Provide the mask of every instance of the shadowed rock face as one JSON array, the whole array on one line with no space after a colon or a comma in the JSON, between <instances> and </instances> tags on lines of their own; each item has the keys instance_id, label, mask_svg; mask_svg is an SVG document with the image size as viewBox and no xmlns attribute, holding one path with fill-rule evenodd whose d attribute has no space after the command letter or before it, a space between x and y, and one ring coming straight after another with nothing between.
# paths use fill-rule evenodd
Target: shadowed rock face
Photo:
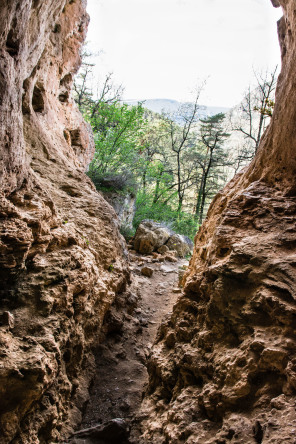
<instances>
[{"instance_id":1,"label":"shadowed rock face","mask_svg":"<svg viewBox=\"0 0 296 444\"><path fill-rule=\"evenodd\" d=\"M1 185L0 208L0 400L0 442L47 443L61 442L80 420L80 409L87 398L87 389L93 366L90 349L94 339L99 333L104 316L116 293L122 291L128 278L123 239L118 232L115 212L96 191L84 172L94 152L94 144L89 128L83 120L70 96L72 79L80 64L79 49L85 37L88 20L84 0L3 0L0 5L1 32L0 37L0 179Z\"/></svg>"},{"instance_id":2,"label":"shadowed rock face","mask_svg":"<svg viewBox=\"0 0 296 444\"><path fill-rule=\"evenodd\" d=\"M196 237L194 253L184 280L184 294L177 303L172 314L161 326L149 364L149 385L142 409L143 442L204 444L225 443L295 443L296 418L295 411L296 389L296 298L296 154L295 150L296 90L294 81L296 74L296 17L295 2L291 0L273 1L274 6L282 5L284 14L278 26L282 55L282 70L277 89L276 104L272 121L262 140L257 157L247 169L239 175L216 197L209 210L207 218Z\"/></svg>"}]
</instances>

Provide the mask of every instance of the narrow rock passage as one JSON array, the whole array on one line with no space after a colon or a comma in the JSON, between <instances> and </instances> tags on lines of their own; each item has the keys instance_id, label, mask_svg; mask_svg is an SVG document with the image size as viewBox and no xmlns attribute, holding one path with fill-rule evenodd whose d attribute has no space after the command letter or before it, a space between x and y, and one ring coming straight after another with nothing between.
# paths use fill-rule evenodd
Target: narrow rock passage
<instances>
[{"instance_id":1,"label":"narrow rock passage","mask_svg":"<svg viewBox=\"0 0 296 444\"><path fill-rule=\"evenodd\" d=\"M181 292L178 287L179 271L188 265L188 261L184 259L172 262L159 255L149 256L140 256L131 250L132 284L128 291L118 297L106 321L106 338L96 350L96 362L97 372L91 389L90 400L87 405L80 430L92 428L115 418L123 418L128 425L138 411L148 377L145 364L159 325L164 316L169 313ZM80 431L71 442L77 444L98 442L96 437L92 436L93 432L89 431L82 436ZM120 438L122 443L127 442L137 442L136 431L134 431L129 441ZM109 443L118 442L118 438L114 438L110 437L99 441ZM152 273L151 277L143 276L146 267L146 274ZM118 423L115 423L114 428L118 427Z\"/></svg>"}]
</instances>

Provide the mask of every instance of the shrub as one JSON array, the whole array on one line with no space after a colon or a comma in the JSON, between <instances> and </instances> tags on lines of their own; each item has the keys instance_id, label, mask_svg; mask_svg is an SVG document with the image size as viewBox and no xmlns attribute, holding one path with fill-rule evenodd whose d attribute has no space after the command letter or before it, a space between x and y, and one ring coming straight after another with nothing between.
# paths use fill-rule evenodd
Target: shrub
<instances>
[{"instance_id":1,"label":"shrub","mask_svg":"<svg viewBox=\"0 0 296 444\"><path fill-rule=\"evenodd\" d=\"M136 229L143 219L149 219L163 223L176 232L188 236L192 241L199 227L198 223L195 217L191 214L184 212L179 213L166 203L159 202L153 203L153 198L148 194L142 193L138 193L136 204L136 211L133 223Z\"/></svg>"},{"instance_id":2,"label":"shrub","mask_svg":"<svg viewBox=\"0 0 296 444\"><path fill-rule=\"evenodd\" d=\"M137 188L135 179L131 173L127 171L120 173L111 172L103 173L100 172L94 168L90 167L90 169L87 174L91 179L98 190L105 191L110 191L121 192L125 194L128 193L135 196Z\"/></svg>"},{"instance_id":3,"label":"shrub","mask_svg":"<svg viewBox=\"0 0 296 444\"><path fill-rule=\"evenodd\" d=\"M127 243L128 242L134 237L135 233L135 228L131 228L131 227L124 224L120 227L120 232L125 239Z\"/></svg>"}]
</instances>

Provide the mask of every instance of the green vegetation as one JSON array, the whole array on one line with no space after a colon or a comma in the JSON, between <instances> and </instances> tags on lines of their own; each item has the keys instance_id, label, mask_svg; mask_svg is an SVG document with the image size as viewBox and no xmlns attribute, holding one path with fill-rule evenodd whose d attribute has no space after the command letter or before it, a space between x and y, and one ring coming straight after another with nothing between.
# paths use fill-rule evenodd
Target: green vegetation
<instances>
[{"instance_id":1,"label":"green vegetation","mask_svg":"<svg viewBox=\"0 0 296 444\"><path fill-rule=\"evenodd\" d=\"M120 232L127 242L128 242L132 239L135 234L135 228L131 228L125 224L122 224L120 228Z\"/></svg>"},{"instance_id":2,"label":"green vegetation","mask_svg":"<svg viewBox=\"0 0 296 444\"><path fill-rule=\"evenodd\" d=\"M98 95L94 96L88 86L88 78L93 64L85 62L89 58L86 53L83 66L74 86L75 99L86 120L90 123L94 133L96 151L88 173L98 189L104 191L114 191L124 194L128 193L136 196L136 212L134 220L135 229L143 219L151 219L165 223L175 231L193 238L204 217L207 208L214 195L224 186L229 169L238 159L230 159L226 144L229 134L225 129L225 115L221 113L216 115L202 118L199 102L200 89L196 94L194 102L182 105L175 115L157 114L145 109L143 103L131 106L121 102L123 87L115 87L112 82L112 75L108 75ZM127 240L133 235L133 230L124 226L120 229ZM265 101L265 108L273 103Z\"/></svg>"},{"instance_id":3,"label":"green vegetation","mask_svg":"<svg viewBox=\"0 0 296 444\"><path fill-rule=\"evenodd\" d=\"M144 110L141 104L134 106L129 106L116 101L112 103L100 103L98 107L96 102L90 101L91 106L86 116L93 129L96 148L95 156L92 164L92 168L102 175L125 173L136 173L139 168L140 157L139 152L140 149L139 142L144 125L143 116Z\"/></svg>"}]
</instances>

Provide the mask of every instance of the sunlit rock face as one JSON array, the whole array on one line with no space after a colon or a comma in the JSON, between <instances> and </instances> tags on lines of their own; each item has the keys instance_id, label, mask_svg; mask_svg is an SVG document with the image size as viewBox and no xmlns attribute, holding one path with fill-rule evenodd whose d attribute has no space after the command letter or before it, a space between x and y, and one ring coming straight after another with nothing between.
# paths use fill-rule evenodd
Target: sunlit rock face
<instances>
[{"instance_id":1,"label":"sunlit rock face","mask_svg":"<svg viewBox=\"0 0 296 444\"><path fill-rule=\"evenodd\" d=\"M95 336L99 334L103 318L116 293L122 291L128 277L123 239L118 232L115 212L96 191L84 172L93 154L94 145L90 130L83 120L70 96L73 77L80 64L79 49L85 37L88 20L84 0L5 0L0 2L0 141L1 145L0 262L0 443L49 443L62 442L74 424L79 424L80 410L87 396L87 388L93 365L90 349Z\"/></svg>"},{"instance_id":2,"label":"sunlit rock face","mask_svg":"<svg viewBox=\"0 0 296 444\"><path fill-rule=\"evenodd\" d=\"M282 53L282 69L277 90L276 105L271 123L262 140L256 159L217 196L211 206L206 220L196 237L194 253L184 280L184 294L177 303L172 314L161 326L148 366L150 375L149 384L141 413L142 425L142 442L203 444L226 443L295 443L296 417L295 412L296 390L296 344L295 340L296 308L296 155L295 147L296 133L296 62L296 25L295 2L291 0L273 1L274 6L282 5L284 16L279 23L279 34Z\"/></svg>"}]
</instances>

